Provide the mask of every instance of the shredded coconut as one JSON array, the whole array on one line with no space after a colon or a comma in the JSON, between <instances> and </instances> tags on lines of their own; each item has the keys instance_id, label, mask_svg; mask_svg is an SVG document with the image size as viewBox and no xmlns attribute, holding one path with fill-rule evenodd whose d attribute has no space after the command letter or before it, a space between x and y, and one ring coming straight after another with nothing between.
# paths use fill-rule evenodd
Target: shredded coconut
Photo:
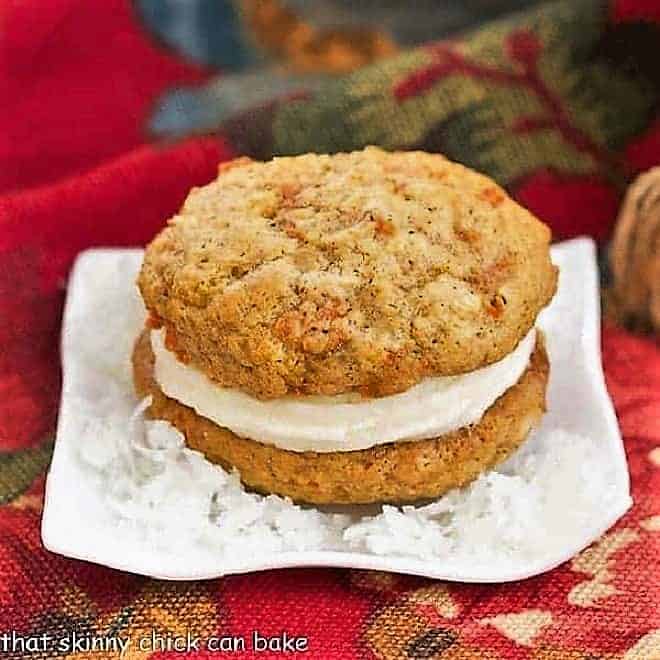
<instances>
[{"instance_id":1,"label":"shredded coconut","mask_svg":"<svg viewBox=\"0 0 660 660\"><path fill-rule=\"evenodd\" d=\"M247 553L251 555L291 550L348 550L384 555L411 556L426 559L469 556L473 562L506 561L520 555L527 557L561 548L589 524L589 512L615 495L592 443L587 438L560 430L535 432L523 449L496 470L484 474L467 488L453 490L438 500L427 505L398 507L386 505L375 516L362 513L369 507L350 506L350 514L329 513L313 507L302 507L276 495L263 496L245 491L236 472L229 473L185 446L183 436L167 422L145 420L142 415L149 402L147 398L124 417L124 423L111 442L108 431L113 425L101 417L89 423L98 425L90 435L97 441L84 444L80 456L89 467L101 473L106 505L117 519L143 532L145 541L162 550L181 552L193 539L222 553Z\"/></svg>"}]
</instances>

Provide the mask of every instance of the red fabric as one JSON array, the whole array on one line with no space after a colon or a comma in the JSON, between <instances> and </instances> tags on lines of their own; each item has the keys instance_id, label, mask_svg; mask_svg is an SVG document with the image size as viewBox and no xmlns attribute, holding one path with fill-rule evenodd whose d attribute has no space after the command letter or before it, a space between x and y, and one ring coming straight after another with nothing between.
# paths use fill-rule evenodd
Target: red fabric
<instances>
[{"instance_id":1,"label":"red fabric","mask_svg":"<svg viewBox=\"0 0 660 660\"><path fill-rule=\"evenodd\" d=\"M660 22L660 4L655 0L620 0L617 2L612 2L612 15L615 20L622 21L633 21L648 20Z\"/></svg>"},{"instance_id":2,"label":"red fabric","mask_svg":"<svg viewBox=\"0 0 660 660\"><path fill-rule=\"evenodd\" d=\"M130 2L123 0L54 0L38 4L16 0L4 0L0 5L0 22L3 36L0 42L0 121L0 191L48 183L73 174L80 174L110 158L116 157L145 142L143 126L157 96L167 86L177 83L193 83L203 80L203 72L199 67L171 56L154 41L145 39Z\"/></svg>"},{"instance_id":3,"label":"red fabric","mask_svg":"<svg viewBox=\"0 0 660 660\"><path fill-rule=\"evenodd\" d=\"M619 198L616 191L611 185L595 176L564 176L548 171L540 171L529 176L516 187L515 194L516 199L552 227L554 236L560 238L582 235L588 235L598 240L606 239L610 233L619 204ZM576 223L576 209L580 210L580 220Z\"/></svg>"},{"instance_id":4,"label":"red fabric","mask_svg":"<svg viewBox=\"0 0 660 660\"><path fill-rule=\"evenodd\" d=\"M635 172L641 172L656 166L660 165L660 120L656 120L643 135L630 142L626 149L626 159Z\"/></svg>"},{"instance_id":5,"label":"red fabric","mask_svg":"<svg viewBox=\"0 0 660 660\"><path fill-rule=\"evenodd\" d=\"M603 333L603 357L608 384L622 426L631 472L635 506L601 543L611 550L603 580L615 589L590 607L570 599L580 584L596 578L567 563L547 575L510 585L448 585L416 578L359 571L308 569L273 571L191 585L156 582L52 555L43 549L38 535L44 478L40 476L0 508L0 631L59 630L90 625L104 631L113 623L135 614L131 629L188 625L201 634L237 634L290 632L310 637L310 658L390 658L394 646L419 640L452 645L451 657L563 658L618 657L643 639L652 640L638 658L657 658L653 634L660 629L660 535L653 523L660 509L660 351L654 342L608 326ZM39 5L19 0L1 0L0 13L3 34L0 61L0 367L0 481L5 460L39 448L53 432L59 395L58 338L67 273L77 252L90 246L144 244L180 205L190 187L213 179L218 163L237 154L223 138L202 138L171 145L149 144L142 125L158 94L174 83L202 81L202 70L165 52L141 30L128 0L53 0ZM542 172L521 184L517 197L561 228L569 212L583 224L577 230L600 237L616 211L616 197L598 180L568 182ZM541 629L532 650L482 620L489 617L524 613L531 610L551 611L553 623ZM638 169L660 161L656 127L628 149L629 159ZM621 19L657 10L648 3L621 2L617 14ZM529 43L514 43L517 55L528 57ZM626 550L614 543L627 538ZM182 657L176 654L157 654L152 657ZM189 657L218 657L200 652Z\"/></svg>"}]
</instances>

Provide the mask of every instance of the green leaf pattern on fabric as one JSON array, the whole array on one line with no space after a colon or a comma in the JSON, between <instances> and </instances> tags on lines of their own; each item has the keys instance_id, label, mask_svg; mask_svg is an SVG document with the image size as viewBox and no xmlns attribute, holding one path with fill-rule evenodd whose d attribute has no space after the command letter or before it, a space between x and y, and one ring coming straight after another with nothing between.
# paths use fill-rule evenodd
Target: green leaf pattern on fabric
<instances>
[{"instance_id":1,"label":"green leaf pattern on fabric","mask_svg":"<svg viewBox=\"0 0 660 660\"><path fill-rule=\"evenodd\" d=\"M322 87L322 91L309 98L283 104L275 113L273 127L274 153L293 154L309 151L326 152L357 149L372 143L392 149L417 147L443 152L508 184L542 167L581 175L600 170L617 183L624 179L614 150L642 129L658 93L641 79L634 79L596 55L606 16L601 4L590 0L581 2L560 2L492 24L459 42L441 42L374 65ZM626 100L624 112L607 101L612 97Z\"/></svg>"},{"instance_id":2,"label":"green leaf pattern on fabric","mask_svg":"<svg viewBox=\"0 0 660 660\"><path fill-rule=\"evenodd\" d=\"M0 505L8 504L27 490L37 477L44 472L50 462L53 446L53 439L47 439L38 446L12 452L0 452Z\"/></svg>"}]
</instances>

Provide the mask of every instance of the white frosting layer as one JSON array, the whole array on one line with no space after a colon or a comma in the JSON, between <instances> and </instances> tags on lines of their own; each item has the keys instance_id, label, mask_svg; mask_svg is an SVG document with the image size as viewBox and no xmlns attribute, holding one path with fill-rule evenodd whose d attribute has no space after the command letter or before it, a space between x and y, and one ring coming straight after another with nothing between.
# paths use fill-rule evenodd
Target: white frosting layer
<instances>
[{"instance_id":1,"label":"white frosting layer","mask_svg":"<svg viewBox=\"0 0 660 660\"><path fill-rule=\"evenodd\" d=\"M507 390L517 382L527 367L535 344L535 329L532 329L512 353L496 363L460 376L428 378L402 393L378 398L352 400L342 395L335 397L307 396L290 396L263 401L238 390L219 386L198 370L182 363L164 345L163 330L151 331L151 343L155 358L154 376L163 393L192 408L200 415L240 436L294 451L334 452L359 450L381 444L437 437L479 421L487 409Z\"/></svg>"}]
</instances>

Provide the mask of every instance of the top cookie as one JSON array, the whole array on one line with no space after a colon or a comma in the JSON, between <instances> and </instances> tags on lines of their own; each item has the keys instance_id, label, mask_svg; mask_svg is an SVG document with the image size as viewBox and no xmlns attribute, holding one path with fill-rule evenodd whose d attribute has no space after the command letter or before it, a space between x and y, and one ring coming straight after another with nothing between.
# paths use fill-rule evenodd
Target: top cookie
<instances>
[{"instance_id":1,"label":"top cookie","mask_svg":"<svg viewBox=\"0 0 660 660\"><path fill-rule=\"evenodd\" d=\"M138 283L153 323L166 327L168 347L223 386L240 388L263 399L294 393L328 395L356 391L372 397L401 392L425 377L468 372L503 358L524 337L556 290L557 271L549 257L550 229L513 201L493 181L439 155L416 152L387 152L371 147L359 152L279 158L266 163L240 159L221 166L219 177L209 185L192 190L181 210L147 247Z\"/></svg>"}]
</instances>

